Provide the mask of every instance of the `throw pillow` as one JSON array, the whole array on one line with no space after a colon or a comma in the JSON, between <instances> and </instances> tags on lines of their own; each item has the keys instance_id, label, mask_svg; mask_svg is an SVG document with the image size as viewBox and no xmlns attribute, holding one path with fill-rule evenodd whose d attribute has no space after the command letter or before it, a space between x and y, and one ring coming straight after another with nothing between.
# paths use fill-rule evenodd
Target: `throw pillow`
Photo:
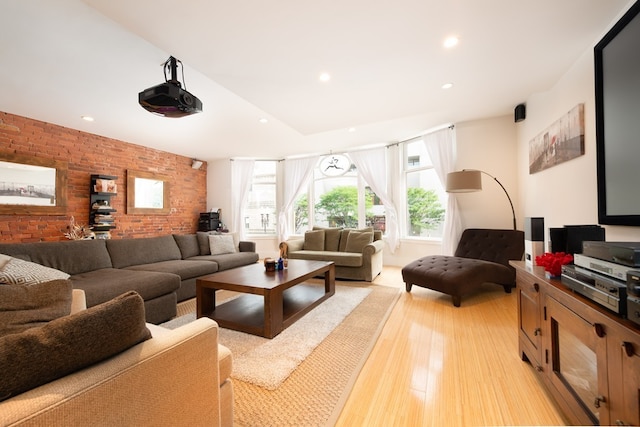
<instances>
[{"instance_id":1,"label":"throw pillow","mask_svg":"<svg viewBox=\"0 0 640 427\"><path fill-rule=\"evenodd\" d=\"M373 242L373 232L366 231L368 232L351 231L348 236L346 245L345 252L358 253L362 253L365 246Z\"/></svg>"},{"instance_id":2,"label":"throw pillow","mask_svg":"<svg viewBox=\"0 0 640 427\"><path fill-rule=\"evenodd\" d=\"M8 262L12 259L10 256L2 254L0 254L0 270L2 270Z\"/></svg>"},{"instance_id":3,"label":"throw pillow","mask_svg":"<svg viewBox=\"0 0 640 427\"><path fill-rule=\"evenodd\" d=\"M0 383L0 400L6 399L57 379L109 358L152 337L145 323L143 299L137 293L131 291L112 300L77 313L54 320L39 328L33 328L18 334L11 334L0 338L0 370L4 379Z\"/></svg>"},{"instance_id":4,"label":"throw pillow","mask_svg":"<svg viewBox=\"0 0 640 427\"><path fill-rule=\"evenodd\" d=\"M33 327L41 326L53 320L70 314L72 298L72 285L70 280L56 280L30 285L0 285L0 336L12 333L18 333Z\"/></svg>"},{"instance_id":5,"label":"throw pillow","mask_svg":"<svg viewBox=\"0 0 640 427\"><path fill-rule=\"evenodd\" d=\"M357 232L373 232L373 228L371 227L365 227L367 228L359 229L343 229L341 232L340 242L339 249L340 252L346 252L346 245L348 240L348 236L350 232L354 231Z\"/></svg>"},{"instance_id":6,"label":"throw pillow","mask_svg":"<svg viewBox=\"0 0 640 427\"><path fill-rule=\"evenodd\" d=\"M0 284L19 284L30 285L60 279L65 280L71 277L67 273L35 263L16 258L10 257L9 261L3 258L4 266L0 268Z\"/></svg>"},{"instance_id":7,"label":"throw pillow","mask_svg":"<svg viewBox=\"0 0 640 427\"><path fill-rule=\"evenodd\" d=\"M196 235L200 251L200 255L211 255L209 237L211 235L231 235L233 239L236 252L239 252L239 235L236 233L222 233L215 231L211 231L207 232L197 232Z\"/></svg>"},{"instance_id":8,"label":"throw pillow","mask_svg":"<svg viewBox=\"0 0 640 427\"><path fill-rule=\"evenodd\" d=\"M233 236L228 234L222 234L218 235L208 235L209 241L210 251L211 255L217 255L224 254L233 253L237 252L236 248L234 244Z\"/></svg>"},{"instance_id":9,"label":"throw pillow","mask_svg":"<svg viewBox=\"0 0 640 427\"><path fill-rule=\"evenodd\" d=\"M316 230L314 231L306 231L304 238L303 250L322 251L324 250L325 230Z\"/></svg>"}]
</instances>

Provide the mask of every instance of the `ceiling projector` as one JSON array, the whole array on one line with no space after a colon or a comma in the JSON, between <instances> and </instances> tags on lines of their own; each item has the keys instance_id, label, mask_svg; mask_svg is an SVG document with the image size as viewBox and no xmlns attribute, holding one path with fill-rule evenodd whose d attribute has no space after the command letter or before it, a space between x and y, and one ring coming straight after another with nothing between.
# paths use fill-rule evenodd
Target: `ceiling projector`
<instances>
[{"instance_id":1,"label":"ceiling projector","mask_svg":"<svg viewBox=\"0 0 640 427\"><path fill-rule=\"evenodd\" d=\"M165 117L169 117L176 118L198 113L202 111L202 102L195 96L182 87L181 83L177 79L177 62L181 62L172 57L164 63L165 79L165 83L146 89L139 93L139 104L149 112ZM167 79L167 68L171 73L171 79Z\"/></svg>"}]
</instances>

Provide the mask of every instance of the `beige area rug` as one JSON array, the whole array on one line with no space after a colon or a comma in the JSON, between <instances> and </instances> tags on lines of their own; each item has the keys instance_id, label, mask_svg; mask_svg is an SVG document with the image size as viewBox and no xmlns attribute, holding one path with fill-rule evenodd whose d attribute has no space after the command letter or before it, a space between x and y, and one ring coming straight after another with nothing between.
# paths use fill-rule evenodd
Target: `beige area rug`
<instances>
[{"instance_id":1,"label":"beige area rug","mask_svg":"<svg viewBox=\"0 0 640 427\"><path fill-rule=\"evenodd\" d=\"M371 291L364 298L302 361L278 387L272 390L235 378L239 360L234 352L234 375L235 411L234 420L236 426L314 426L333 425L337 419L346 399L388 316L399 297L400 289L357 282L338 282L336 289L343 288L362 289ZM196 308L193 300L179 305L179 315ZM261 370L271 369L271 362L261 364ZM313 311L279 335L280 336L313 313ZM335 296L317 307L314 311L332 302ZM263 361L273 359L267 354L263 354ZM224 344L222 336L224 332L235 332L222 329L220 342Z\"/></svg>"},{"instance_id":2,"label":"beige area rug","mask_svg":"<svg viewBox=\"0 0 640 427\"><path fill-rule=\"evenodd\" d=\"M270 390L276 389L297 367L344 319L367 296L371 293L371 289L363 287L345 286L336 286L336 292L331 298L312 310L299 320L272 339L253 335L224 328L219 328L219 342L231 350L234 360L232 378L260 386ZM171 329L185 323L195 320L195 313L190 313L163 326ZM264 369L266 359L268 363L268 369ZM318 288L325 285L317 283Z\"/></svg>"}]
</instances>

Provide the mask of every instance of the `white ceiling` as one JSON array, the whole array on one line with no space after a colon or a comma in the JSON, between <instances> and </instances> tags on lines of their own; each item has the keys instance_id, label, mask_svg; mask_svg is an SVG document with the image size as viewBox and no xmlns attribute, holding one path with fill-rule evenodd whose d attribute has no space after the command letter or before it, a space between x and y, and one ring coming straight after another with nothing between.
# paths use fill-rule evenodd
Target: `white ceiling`
<instances>
[{"instance_id":1,"label":"white ceiling","mask_svg":"<svg viewBox=\"0 0 640 427\"><path fill-rule=\"evenodd\" d=\"M182 0L0 0L0 110L203 160L227 157L279 158L290 155L325 152L406 139L443 124L508 114L533 93L547 91L576 59L593 46L633 0L394 0L330 0L323 2L300 0ZM187 89L203 101L203 113L176 119L156 117L137 105L137 92L165 81L162 65L171 54L183 62ZM461 43L449 51L442 46L445 37L457 35ZM317 80L322 71L333 76L326 84ZM80 119L81 114L96 117L92 124ZM446 82L455 84L450 90L440 88Z\"/></svg>"}]
</instances>

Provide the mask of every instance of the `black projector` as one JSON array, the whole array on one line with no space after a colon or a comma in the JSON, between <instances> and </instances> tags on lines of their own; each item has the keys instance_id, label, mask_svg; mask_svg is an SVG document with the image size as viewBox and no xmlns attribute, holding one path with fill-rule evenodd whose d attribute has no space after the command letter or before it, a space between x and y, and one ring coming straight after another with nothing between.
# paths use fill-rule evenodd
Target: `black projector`
<instances>
[{"instance_id":1,"label":"black projector","mask_svg":"<svg viewBox=\"0 0 640 427\"><path fill-rule=\"evenodd\" d=\"M176 118L198 113L202 111L202 102L196 97L176 84L170 82L166 82L150 88L139 93L139 104L144 108L150 112L165 117L171 117Z\"/></svg>"}]
</instances>

